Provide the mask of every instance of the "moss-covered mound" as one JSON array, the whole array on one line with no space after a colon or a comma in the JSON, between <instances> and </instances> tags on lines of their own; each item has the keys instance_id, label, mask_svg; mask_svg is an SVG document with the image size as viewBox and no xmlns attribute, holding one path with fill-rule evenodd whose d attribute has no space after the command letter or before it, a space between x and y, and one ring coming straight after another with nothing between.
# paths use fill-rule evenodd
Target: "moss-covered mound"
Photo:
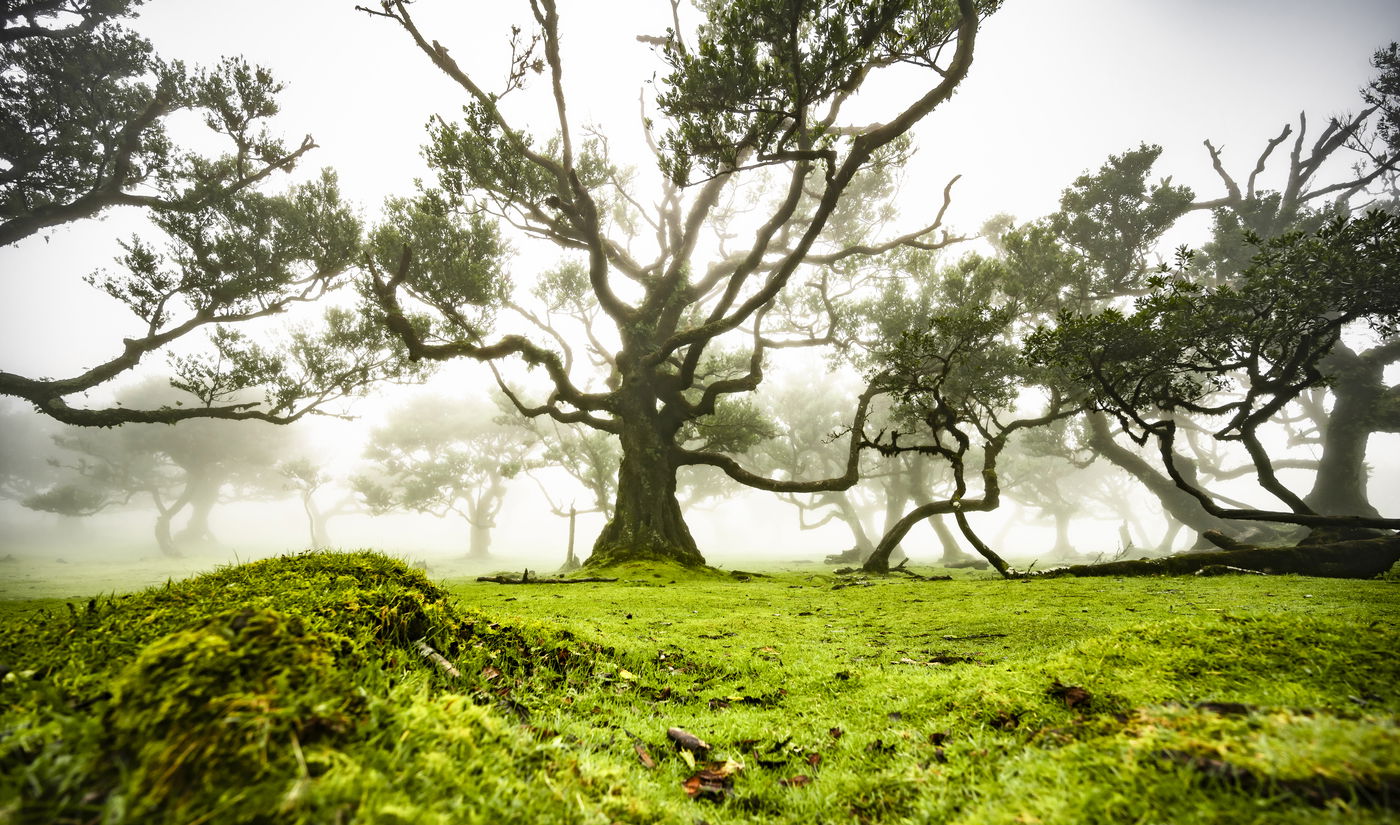
<instances>
[{"instance_id":1,"label":"moss-covered mound","mask_svg":"<svg viewBox=\"0 0 1400 825\"><path fill-rule=\"evenodd\" d=\"M0 822L161 822L507 821L529 803L508 790L547 775L545 797L563 794L579 780L569 766L485 704L502 705L522 714L557 684L586 676L599 652L564 635L536 628L504 627L459 606L420 573L381 555L316 553L255 562L131 595L95 600L62 616L37 616L0 643L0 664L7 668L0 699ZM419 651L421 639L459 668L457 676Z\"/></svg>"}]
</instances>

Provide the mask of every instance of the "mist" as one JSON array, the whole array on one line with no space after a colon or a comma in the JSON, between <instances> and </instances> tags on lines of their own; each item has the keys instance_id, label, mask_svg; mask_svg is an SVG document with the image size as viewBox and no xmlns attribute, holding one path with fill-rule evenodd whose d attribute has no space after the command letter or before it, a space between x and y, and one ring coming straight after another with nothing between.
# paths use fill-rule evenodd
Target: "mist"
<instances>
[{"instance_id":1,"label":"mist","mask_svg":"<svg viewBox=\"0 0 1400 825\"><path fill-rule=\"evenodd\" d=\"M131 24L165 56L212 64L220 54L245 54L288 82L276 128L292 136L313 129L318 147L267 187L274 197L324 198L321 228L339 220L359 234L318 302L295 300L244 325L246 342L192 336L161 347L113 379L84 384L60 409L13 391L0 412L0 545L7 596L38 595L51 579L100 581L106 566L147 570L151 582L238 560L318 548L377 548L446 575L559 568L572 555L585 560L618 514L622 416L600 400L623 385L630 320L610 325L589 285L588 258L546 207L502 205L509 181L476 200L437 206L424 124L433 114L459 121L463 92L379 19L328 3L303 3L269 33L248 5L154 2ZM765 343L747 315L716 336L671 347L679 370L704 373L680 391L659 390L652 407L702 406L709 386L734 393L733 406L695 414L671 435L688 457L672 468L683 525L707 563L724 567L860 564L902 516L931 501L973 499L987 452L998 455L1002 499L983 511L918 520L894 549L914 565L984 564L974 545L981 540L1018 570L1192 550L1213 520L1187 526L1129 465L1162 466L1151 442L1133 443L1133 411L1116 410L1116 461L1069 412L1043 429L997 429L1060 403L1059 390L1018 375L1015 388L938 385L938 403L973 397L961 447L917 429L929 423L928 386L889 387L856 434L861 392L901 345L899 336L947 309L1022 300L1039 273L1014 288L979 286L978 262L1019 262L1038 227L1058 227L1063 246L1108 271L1122 263L1071 232L1069 192L1117 185L1135 162L1144 201L1190 186L1172 219L1135 238L1117 284L1082 287L1079 307L1130 309L1179 246L1214 249L1212 277L1235 277L1215 199L1247 176L1251 196L1287 188L1282 148L1262 173L1249 171L1285 125L1298 133L1360 110L1380 32L1400 29L1400 15L1387 3L1347 2L1319 29L1310 4L1238 4L1165 11L1086 1L1054 10L1014 6L988 18L967 80L862 182L861 206L832 214L833 233L867 244L903 237L858 269L837 267L841 242L823 241L831 276L809 261L773 307ZM80 374L146 332L132 284L150 276L133 257L132 234L174 243L176 262L204 253L140 208L118 204L98 219L57 224L0 250L5 370L31 377ZM637 115L658 116L657 53L645 40L672 25L668 12L638 6L626 33L586 18L563 46L579 146L606 146L618 195L608 229L626 237L614 262L681 260L645 212L660 191L663 209L693 203L705 174L671 191ZM382 327L365 350L384 360L311 389L280 372L328 307L362 320L399 308L375 288L415 241L427 267L462 245L477 257L469 271L404 288L405 314L440 312L410 363ZM1300 393L1255 432L1285 485L1306 494L1313 485L1335 396L1319 386ZM686 267L718 266L762 231L786 167L757 171L714 209L714 231L685 248ZM1197 416L1186 448L1214 497L1234 508L1275 508L1239 441L1210 440L1210 415ZM208 420L67 427L55 410L271 409L270 397L301 391L300 402L273 411L293 424ZM1400 488L1400 437L1379 427L1362 440L1364 516L1380 520ZM545 368L537 350L517 349L510 358L435 361L435 346L479 347L487 337L528 337L557 357L572 386ZM910 67L900 67L849 101L848 120L875 123L898 111ZM473 73L514 58L506 14L493 9L470 21L491 45L461 60ZM547 83L527 87L529 65L507 105L511 119L548 126L555 114ZM1394 208L1394 157L1332 209ZM997 346L1018 346L1070 305L1068 286L998 334ZM1357 354L1393 344L1393 331L1361 312L1340 339ZM167 126L176 143L216 155L221 144L192 112L179 112ZM1338 149L1309 170L1312 190L1344 186L1356 155ZM606 299L648 307L648 277L615 278ZM234 392L218 382L239 356L264 372ZM733 297L714 290L694 306L701 315L758 291L736 280ZM463 31L463 12L432 8L423 25ZM840 490L798 491L802 483L848 475L859 479ZM339 171L336 191L316 189L321 164ZM1313 231L1321 199L1289 217ZM299 278L326 255L313 249L295 262ZM997 365L970 361L959 367L985 379ZM1384 363L1379 380L1393 391L1398 366ZM734 481L745 472L768 481L769 491ZM951 357L926 340L922 363ZM438 135L437 158L465 138ZM848 470L849 440L868 440ZM422 228L447 213L456 224Z\"/></svg>"}]
</instances>

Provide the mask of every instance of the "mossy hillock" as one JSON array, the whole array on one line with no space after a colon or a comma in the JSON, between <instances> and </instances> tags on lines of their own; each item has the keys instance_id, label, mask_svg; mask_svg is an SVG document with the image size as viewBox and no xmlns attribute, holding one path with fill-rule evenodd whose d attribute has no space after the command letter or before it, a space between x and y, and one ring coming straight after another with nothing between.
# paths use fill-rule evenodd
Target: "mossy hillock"
<instances>
[{"instance_id":1,"label":"mossy hillock","mask_svg":"<svg viewBox=\"0 0 1400 825\"><path fill-rule=\"evenodd\" d=\"M133 594L99 598L19 624L0 646L0 662L6 669L0 699L0 821L121 823L394 821L394 810L415 821L498 821L525 804L503 789L557 772L546 784L560 792L578 783L577 773L490 704L527 714L530 703L552 687L589 672L601 649L542 626L505 626L460 605L421 573L382 555L365 552L305 554L253 562ZM420 640L455 664L457 676L420 653ZM471 811L456 810L464 799L473 800Z\"/></svg>"}]
</instances>

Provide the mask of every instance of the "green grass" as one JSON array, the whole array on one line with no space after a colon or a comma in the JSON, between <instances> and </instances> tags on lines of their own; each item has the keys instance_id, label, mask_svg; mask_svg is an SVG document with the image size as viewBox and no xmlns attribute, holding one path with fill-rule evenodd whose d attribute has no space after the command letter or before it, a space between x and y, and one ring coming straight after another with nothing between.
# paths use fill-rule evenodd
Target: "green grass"
<instances>
[{"instance_id":1,"label":"green grass","mask_svg":"<svg viewBox=\"0 0 1400 825\"><path fill-rule=\"evenodd\" d=\"M819 571L771 572L742 581L724 573L627 567L617 583L517 586L448 581L442 590L402 564L367 554L321 555L258 562L130 596L74 605L0 603L6 631L0 662L16 671L0 687L0 821L35 822L744 822L1161 823L1391 822L1400 806L1400 589L1393 583L1253 577L1006 581L974 577L933 583L892 577L857 585ZM692 800L682 785L708 762L729 763L726 791ZM694 766L666 738L678 726L709 742L712 752ZM413 641L425 636L463 671L454 679L417 655Z\"/></svg>"}]
</instances>

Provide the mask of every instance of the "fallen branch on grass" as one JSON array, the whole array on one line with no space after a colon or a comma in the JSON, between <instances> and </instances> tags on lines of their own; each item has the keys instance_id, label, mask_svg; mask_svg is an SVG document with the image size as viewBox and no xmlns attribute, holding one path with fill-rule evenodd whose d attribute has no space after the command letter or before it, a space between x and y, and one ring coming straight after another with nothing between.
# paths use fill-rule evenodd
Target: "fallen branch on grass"
<instances>
[{"instance_id":1,"label":"fallen branch on grass","mask_svg":"<svg viewBox=\"0 0 1400 825\"><path fill-rule=\"evenodd\" d=\"M479 582L486 582L502 584L561 584L580 583L617 582L618 578L596 577L558 578L530 578L530 571L526 568L519 579L503 575L497 576L481 576L475 579Z\"/></svg>"},{"instance_id":2,"label":"fallen branch on grass","mask_svg":"<svg viewBox=\"0 0 1400 825\"><path fill-rule=\"evenodd\" d=\"M461 672L444 657L434 649L426 643L423 639L418 639L416 643L419 652L424 658L428 659L453 678L461 678Z\"/></svg>"},{"instance_id":3,"label":"fallen branch on grass","mask_svg":"<svg viewBox=\"0 0 1400 825\"><path fill-rule=\"evenodd\" d=\"M1264 573L1289 574L1323 577L1366 579L1383 573L1400 560L1400 536L1340 541L1324 544L1287 547L1267 547L1243 546L1238 549L1215 552L1182 554L1161 558L1074 566L1042 572L1039 576L1112 576L1189 575L1208 568L1227 567Z\"/></svg>"}]
</instances>

